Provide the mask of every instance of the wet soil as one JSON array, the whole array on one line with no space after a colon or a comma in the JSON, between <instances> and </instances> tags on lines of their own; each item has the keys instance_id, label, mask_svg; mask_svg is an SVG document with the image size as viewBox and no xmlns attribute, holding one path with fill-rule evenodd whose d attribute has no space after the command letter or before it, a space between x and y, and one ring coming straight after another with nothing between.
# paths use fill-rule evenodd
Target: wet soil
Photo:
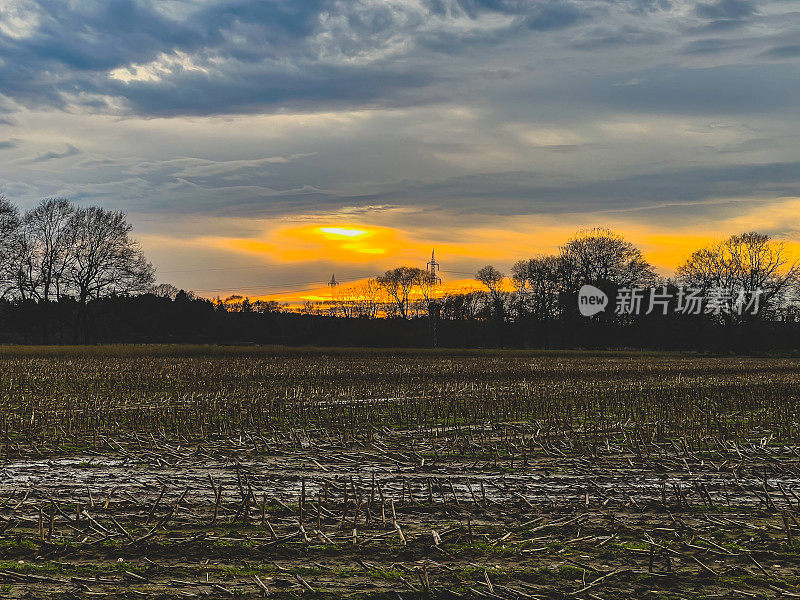
<instances>
[{"instance_id":1,"label":"wet soil","mask_svg":"<svg viewBox=\"0 0 800 600\"><path fill-rule=\"evenodd\" d=\"M542 446L541 451L522 456L476 448L472 457L461 451L449 454L446 439L426 448L426 431L387 431L368 442L346 443L321 435L290 444L229 440L224 443L143 445L139 439L110 440L103 446L66 452L34 447L6 449L0 469L0 598L180 598L187 597L456 598L747 598L800 596L800 547L796 540L800 507L800 461L796 448L769 443L713 444L692 451L679 443L641 445L607 442L588 451L563 443Z\"/></svg>"}]
</instances>

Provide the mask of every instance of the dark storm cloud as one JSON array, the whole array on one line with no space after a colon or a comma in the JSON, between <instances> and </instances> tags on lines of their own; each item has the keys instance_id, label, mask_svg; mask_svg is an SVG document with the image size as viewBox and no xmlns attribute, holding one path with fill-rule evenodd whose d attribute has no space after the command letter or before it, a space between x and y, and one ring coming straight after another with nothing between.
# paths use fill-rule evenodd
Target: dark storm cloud
<instances>
[{"instance_id":1,"label":"dark storm cloud","mask_svg":"<svg viewBox=\"0 0 800 600\"><path fill-rule=\"evenodd\" d=\"M150 7L128 0L89 2L82 3L79 9L57 0L40 0L40 25L33 36L23 42L7 41L9 56L19 60L37 60L45 64L58 64L66 68L78 71L108 70L130 61L153 57L166 44L182 47L193 38L185 26L160 18Z\"/></svg>"},{"instance_id":2,"label":"dark storm cloud","mask_svg":"<svg viewBox=\"0 0 800 600\"><path fill-rule=\"evenodd\" d=\"M36 0L30 7L38 22L29 35L14 37L0 34L0 88L6 96L28 105L62 108L75 103L87 110L110 110L121 102L128 110L144 115L210 114L279 110L285 108L306 110L351 107L398 107L457 98L473 77L465 65L440 62L436 55L468 56L470 49L483 44L498 45L596 22L610 11L651 19L673 7L668 0L587 1L546 0L535 2L508 0L427 0L419 10L388 3L351 4L326 0L287 2L276 0L227 0L165 12L154 2L131 0L98 0L69 4L58 0ZM618 26L593 27L573 37L572 48L588 50L663 43L667 34L663 27L642 27L623 22ZM757 13L754 3L743 0L722 0L696 4L697 27L750 18ZM109 77L110 71L146 65L178 53L191 57L194 69L177 59L152 76L126 82ZM695 54L721 53L740 47L740 40L722 38L690 41L684 52ZM493 27L447 28L447 22L455 23L460 13L475 24L490 18L505 17L508 21ZM379 56L390 41L425 49L426 53ZM685 75L680 85L704 85ZM656 96L671 98L670 89L658 89ZM442 20L439 27L427 26L433 17ZM777 47L766 56L784 56ZM688 89L688 96L706 93ZM660 18L653 25L669 23Z\"/></svg>"},{"instance_id":3,"label":"dark storm cloud","mask_svg":"<svg viewBox=\"0 0 800 600\"><path fill-rule=\"evenodd\" d=\"M20 40L5 39L5 53L19 59L60 65L79 71L104 71L135 62L144 62L154 59L160 52L174 50L191 50L224 44L228 32L251 33L266 36L259 46L274 48L310 33L322 3L314 0L300 2L256 1L227 2L201 10L182 20L171 18L156 10L157 3L141 2L134 0L91 0L79 3L65 3L60 0L38 0L36 13L41 22L31 37Z\"/></svg>"},{"instance_id":4,"label":"dark storm cloud","mask_svg":"<svg viewBox=\"0 0 800 600\"><path fill-rule=\"evenodd\" d=\"M38 23L31 35L18 38L0 35L0 54L5 60L0 70L0 89L8 96L29 104L64 106L64 95L86 94L113 94L118 91L109 86L107 71L133 64L149 63L164 53L206 51L219 51L224 58L246 61L280 58L288 47L311 32L323 4L314 0L298 2L241 0L215 4L179 19L158 12L157 3L132 0L97 0L78 3L65 3L59 0L38 0L32 4ZM236 45L231 38L239 38L243 41Z\"/></svg>"},{"instance_id":5,"label":"dark storm cloud","mask_svg":"<svg viewBox=\"0 0 800 600\"><path fill-rule=\"evenodd\" d=\"M514 43L524 48L539 37L570 29L571 49L612 51L616 48L662 44L670 40L669 30L741 26L760 14L754 3L743 0L698 2L691 16L669 17L673 4L667 0L543 0L536 2L516 0L427 0L419 6L380 2L349 3L332 0L223 0L205 4L178 3L168 12L156 2L141 0L92 0L73 4L57 0L32 0L23 5L36 24L20 36L0 33L0 90L7 97L29 106L62 108L77 105L88 111L127 111L143 115L216 114L244 112L416 106L421 103L454 100L479 83L478 70L469 68L474 61L493 58L493 49L514 64L520 57L508 45ZM687 41L683 54L720 54L748 47L749 40L721 36ZM706 76L696 78L685 72L675 79L689 98L707 95ZM667 81L651 94L661 110L676 97ZM760 54L765 59L795 56L795 46L785 45ZM713 81L722 82L730 73L707 73ZM632 95L619 98L622 108L629 108ZM124 70L118 79L108 75L119 68ZM684 103L679 100L670 106L680 111ZM645 95L653 85L638 88ZM151 71L138 77L137 68ZM759 92L744 93L747 101ZM552 82L536 80L546 88Z\"/></svg>"},{"instance_id":6,"label":"dark storm cloud","mask_svg":"<svg viewBox=\"0 0 800 600\"><path fill-rule=\"evenodd\" d=\"M151 115L174 115L178 114L209 115L221 113L249 112L289 105L295 110L311 110L319 107L323 97L327 109L336 109L380 103L383 107L416 105L430 99L430 94L424 89L432 80L432 76L424 72L409 73L388 69L365 73L358 69L339 67L324 69L309 68L303 73L261 70L243 65L238 72L228 73L225 78L210 79L202 73L184 72L173 78L173 85L167 86L153 85L146 82L114 83L106 88L113 93L126 96L137 113Z\"/></svg>"},{"instance_id":7,"label":"dark storm cloud","mask_svg":"<svg viewBox=\"0 0 800 600\"><path fill-rule=\"evenodd\" d=\"M279 0L227 0L196 6L186 3L168 13L156 3L143 0L94 0L70 4L57 0L31 0L23 5L36 24L19 36L0 32L0 88L4 95L28 106L61 108L77 105L87 110L119 111L119 104L140 115L211 114L277 110L281 108L305 108L403 106L457 97L459 92L451 83L450 66L436 58L443 54L457 55L482 44L496 45L574 27L607 13L611 6L639 14L670 6L666 1L629 1L625 2L548 0L534 2L491 0L429 0L419 7L378 2L350 3L322 0L287 2ZM153 75L125 83L108 75L116 69L126 69L135 78L137 65L145 69L155 63ZM399 43L410 50L381 57L388 44ZM469 83L467 65L460 65L460 83ZM491 27L480 26L486 19L507 18ZM636 35L623 28L621 43ZM438 27L426 27L433 17L441 20ZM428 52L408 53L416 47ZM159 68L158 61L166 61L166 68ZM463 16L470 22L469 26L459 21Z\"/></svg>"}]
</instances>

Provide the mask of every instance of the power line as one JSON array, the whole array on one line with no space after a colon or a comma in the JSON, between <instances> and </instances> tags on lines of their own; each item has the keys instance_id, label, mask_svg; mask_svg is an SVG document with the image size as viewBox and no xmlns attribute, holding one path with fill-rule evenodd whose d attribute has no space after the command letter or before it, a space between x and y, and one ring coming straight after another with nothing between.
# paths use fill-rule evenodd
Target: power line
<instances>
[{"instance_id":1,"label":"power line","mask_svg":"<svg viewBox=\"0 0 800 600\"><path fill-rule=\"evenodd\" d=\"M314 259L300 261L293 261L290 263L267 263L259 265L237 266L208 268L186 269L162 271L162 270L157 271L161 274L186 273L195 272L218 271L223 271L249 269L272 268L281 268L290 267L295 264L300 263L320 262ZM474 272L470 272L447 270L441 270L441 272L456 274L470 275L474 275Z\"/></svg>"},{"instance_id":2,"label":"power line","mask_svg":"<svg viewBox=\"0 0 800 600\"><path fill-rule=\"evenodd\" d=\"M279 290L268 293L264 295L281 295L297 293L306 292L315 288L311 287L306 287L304 288L295 289L287 290Z\"/></svg>"},{"instance_id":3,"label":"power line","mask_svg":"<svg viewBox=\"0 0 800 600\"><path fill-rule=\"evenodd\" d=\"M211 289L204 289L192 290L196 292L222 292L234 290L267 290L271 287L269 285L247 286L237 286L233 285L228 287ZM289 282L288 285L308 285L322 283L317 280L312 281L298 282Z\"/></svg>"},{"instance_id":4,"label":"power line","mask_svg":"<svg viewBox=\"0 0 800 600\"><path fill-rule=\"evenodd\" d=\"M270 291L270 285L231 286L209 289L196 289L192 291L200 293L230 292L242 290L263 290L265 295L273 295L303 292L313 288L307 286L320 286L330 284L330 280L309 280L288 283L284 285L296 285L305 287L286 290ZM293 264L299 263L320 262L317 260L304 260L291 263L268 263L257 265L190 269L163 271L159 273L166 274L217 271L224 271L254 269L262 269L289 267ZM378 275L371 274L361 276L342 279L337 280L337 284L355 281L372 277L378 277ZM474 272L447 270L441 269L443 273L474 276Z\"/></svg>"},{"instance_id":5,"label":"power line","mask_svg":"<svg viewBox=\"0 0 800 600\"><path fill-rule=\"evenodd\" d=\"M272 295L305 291L312 288L307 287L296 289L276 291L270 291L270 285L242 286L231 285L223 288L205 289L194 289L193 292L204 293L209 293L245 290L264 290L265 295ZM312 280L308 281L291 282L287 285L313 286L317 285L322 286L330 283L330 280ZM372 277L377 277L377 275L370 274L361 276L342 279L337 279L337 284L344 283L366 279ZM471 272L443 270L441 272L454 274L475 275Z\"/></svg>"},{"instance_id":6,"label":"power line","mask_svg":"<svg viewBox=\"0 0 800 600\"><path fill-rule=\"evenodd\" d=\"M186 269L162 271L157 271L161 274L186 273L193 272L222 271L248 269L273 268L288 267L298 263L319 262L316 260L303 260L301 261L294 261L291 263L265 263L260 265L238 266L224 267L208 268Z\"/></svg>"},{"instance_id":7,"label":"power line","mask_svg":"<svg viewBox=\"0 0 800 600\"><path fill-rule=\"evenodd\" d=\"M270 292L270 285L262 285L258 286L229 286L224 288L208 289L198 289L192 291L205 293L224 292L235 290L264 290L269 295L284 293L298 292L307 290L308 288ZM304 286L315 285L322 285L327 282L324 280L310 280L312 281L292 282L284 285L300 285ZM373 276L367 274L366 276L346 278L338 282L344 282L355 281Z\"/></svg>"},{"instance_id":8,"label":"power line","mask_svg":"<svg viewBox=\"0 0 800 600\"><path fill-rule=\"evenodd\" d=\"M158 270L159 274L170 274L185 273L198 272L217 271L240 270L244 269L277 268L285 265L260 265L258 266L249 266L227 267L210 268L190 269L180 270L162 271Z\"/></svg>"}]
</instances>

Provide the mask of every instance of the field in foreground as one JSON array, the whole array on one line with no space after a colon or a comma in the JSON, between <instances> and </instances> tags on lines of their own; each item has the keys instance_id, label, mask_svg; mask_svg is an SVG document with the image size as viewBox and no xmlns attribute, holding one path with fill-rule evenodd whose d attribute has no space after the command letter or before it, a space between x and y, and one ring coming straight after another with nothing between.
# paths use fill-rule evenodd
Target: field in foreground
<instances>
[{"instance_id":1,"label":"field in foreground","mask_svg":"<svg viewBox=\"0 0 800 600\"><path fill-rule=\"evenodd\" d=\"M397 352L122 347L93 349L0 349L0 456L0 598L358 597L371 598L746 598L799 596L800 417L797 413L800 361L789 359L711 358L674 355Z\"/></svg>"}]
</instances>

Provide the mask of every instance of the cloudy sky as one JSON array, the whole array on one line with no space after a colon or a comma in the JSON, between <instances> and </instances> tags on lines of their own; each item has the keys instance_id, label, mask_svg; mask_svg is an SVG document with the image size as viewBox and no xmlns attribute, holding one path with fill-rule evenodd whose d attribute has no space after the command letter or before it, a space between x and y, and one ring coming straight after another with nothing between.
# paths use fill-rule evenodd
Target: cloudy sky
<instances>
[{"instance_id":1,"label":"cloudy sky","mask_svg":"<svg viewBox=\"0 0 800 600\"><path fill-rule=\"evenodd\" d=\"M751 228L800 242L800 4L795 0L545 0L0 0L0 190L24 209L51 195L127 211L139 240L164 280L209 296L237 291L251 296L316 288L334 272L340 280L355 280L403 263L424 266L433 245L451 281L490 261L505 270L517 259L553 250L575 230L596 225L612 226L642 247L651 261L667 274L689 251L713 239Z\"/></svg>"}]
</instances>

